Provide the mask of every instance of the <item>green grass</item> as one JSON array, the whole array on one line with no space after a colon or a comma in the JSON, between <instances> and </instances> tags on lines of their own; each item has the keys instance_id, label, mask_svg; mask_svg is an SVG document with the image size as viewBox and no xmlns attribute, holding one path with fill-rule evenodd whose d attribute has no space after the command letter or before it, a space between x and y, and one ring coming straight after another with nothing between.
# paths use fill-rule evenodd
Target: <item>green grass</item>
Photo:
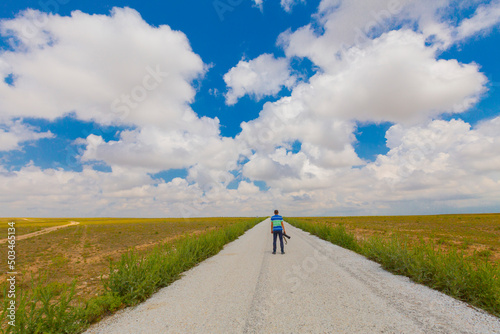
<instances>
[{"instance_id":1,"label":"green grass","mask_svg":"<svg viewBox=\"0 0 500 334\"><path fill-rule=\"evenodd\" d=\"M123 255L120 261L111 265L109 278L106 283L106 290L120 296L128 306L143 301L159 288L167 285L176 280L182 272L191 268L198 263L218 253L226 243L234 240L248 229L264 219L253 219L240 224L236 224L224 229L208 233L195 238L184 238L175 243L173 247L159 247L146 256L140 256L136 251L131 251Z\"/></svg>"},{"instance_id":2,"label":"green grass","mask_svg":"<svg viewBox=\"0 0 500 334\"><path fill-rule=\"evenodd\" d=\"M334 228L326 224L318 223L311 223L304 221L300 219L292 218L287 218L286 221L294 226L307 231L322 238L323 239L347 249L354 250L352 251L360 252L361 250L360 246L353 235L347 232L344 225L339 225Z\"/></svg>"},{"instance_id":3,"label":"green grass","mask_svg":"<svg viewBox=\"0 0 500 334\"><path fill-rule=\"evenodd\" d=\"M2 326L1 333L78 333L85 324L85 319L83 309L70 305L75 296L75 284L70 285L51 283L45 284L43 278L33 282L33 286L30 290L20 291L20 295L17 299L17 308L15 318L16 327L8 326L9 327ZM0 317L3 321L5 318L5 312L8 300L4 298L4 310Z\"/></svg>"},{"instance_id":4,"label":"green grass","mask_svg":"<svg viewBox=\"0 0 500 334\"><path fill-rule=\"evenodd\" d=\"M401 237L395 234L391 238L376 236L360 239L356 239L353 233L346 231L345 225L333 225L319 221L313 222L298 218L288 218L287 222L321 238L361 254L379 263L386 269L396 274L408 276L414 281L425 285L483 309L495 315L500 317L500 267L485 260L483 255L476 253L471 256L456 248L439 249L433 243L422 240L416 242L408 237Z\"/></svg>"},{"instance_id":5,"label":"green grass","mask_svg":"<svg viewBox=\"0 0 500 334\"><path fill-rule=\"evenodd\" d=\"M103 292L97 296L86 300L79 299L75 294L76 280L71 284L62 284L49 282L44 278L33 279L31 289L21 290L17 297L16 327L7 326L7 317L6 306L9 300L5 297L3 301L4 306L3 311L0 315L1 326L0 333L55 333L59 334L74 333L81 333L93 322L97 321L104 316L124 307L136 304L146 299L157 290L168 285L181 277L182 273L209 257L218 253L226 243L233 241L264 218L256 218L243 220L227 225L222 228L208 231L196 236L185 236L172 243L167 243L159 245L147 253L130 250L122 255L119 261L110 261L109 274L102 277ZM4 297L6 294L6 285L4 284Z\"/></svg>"},{"instance_id":6,"label":"green grass","mask_svg":"<svg viewBox=\"0 0 500 334\"><path fill-rule=\"evenodd\" d=\"M16 229L16 234L23 235L22 230L30 230L68 224L71 221L77 221L81 224L64 228L32 238L17 240L16 268L19 273L18 277L18 285L25 290L31 288L30 279L43 273L47 268L51 269L51 275L46 279L50 282L71 284L72 280L77 276L76 296L81 297L90 297L102 292L102 286L98 278L108 269L109 259L119 260L122 254L131 249L135 249L142 253L148 252L159 244L172 243L186 234L195 235L218 229L222 229L231 225L249 219L236 217L212 218L193 218L189 219L173 218L140 219L132 218L76 218L46 219L40 218L24 220L28 218L17 218ZM0 284L5 281L7 269L4 261L0 267ZM0 258L6 259L8 248L3 243L0 247ZM0 219L0 225L4 224L3 230L7 238L6 221L13 219ZM3 295L0 290L0 300Z\"/></svg>"},{"instance_id":7,"label":"green grass","mask_svg":"<svg viewBox=\"0 0 500 334\"><path fill-rule=\"evenodd\" d=\"M7 237L7 232L8 223L15 222L16 231L16 235L19 236L30 233L39 231L45 228L53 227L58 226L65 225L69 224L72 219L62 218L52 218L48 219L38 218L0 218L0 230L5 234L0 235L0 239Z\"/></svg>"},{"instance_id":8,"label":"green grass","mask_svg":"<svg viewBox=\"0 0 500 334\"><path fill-rule=\"evenodd\" d=\"M472 255L476 252L488 250L492 253L488 260L492 263L500 262L500 214L462 214L456 215L377 216L345 217L300 217L301 221L309 223L319 222L332 226L343 225L348 233L354 234L357 239L366 239L376 236L389 240L394 235L408 237L410 243L414 242L419 243L421 239L434 244L444 250L450 250L454 248L460 248L468 255Z\"/></svg>"}]
</instances>

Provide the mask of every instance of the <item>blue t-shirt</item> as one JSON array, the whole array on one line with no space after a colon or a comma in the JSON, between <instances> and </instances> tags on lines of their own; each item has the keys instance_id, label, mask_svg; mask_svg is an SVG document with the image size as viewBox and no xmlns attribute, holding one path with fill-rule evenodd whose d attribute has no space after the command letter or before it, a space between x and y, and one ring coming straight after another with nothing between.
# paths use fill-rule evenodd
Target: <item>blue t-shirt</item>
<instances>
[{"instance_id":1,"label":"blue t-shirt","mask_svg":"<svg viewBox=\"0 0 500 334\"><path fill-rule=\"evenodd\" d=\"M278 215L275 215L271 217L271 221L273 225L273 231L282 231L283 229L281 223L282 225L283 220L282 216Z\"/></svg>"}]
</instances>

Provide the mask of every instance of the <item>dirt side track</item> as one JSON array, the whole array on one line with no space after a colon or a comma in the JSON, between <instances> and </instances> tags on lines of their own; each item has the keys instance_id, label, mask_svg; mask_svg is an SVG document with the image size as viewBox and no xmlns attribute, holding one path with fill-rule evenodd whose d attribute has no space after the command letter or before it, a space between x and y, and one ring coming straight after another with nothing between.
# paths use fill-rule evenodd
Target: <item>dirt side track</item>
<instances>
[{"instance_id":1,"label":"dirt side track","mask_svg":"<svg viewBox=\"0 0 500 334\"><path fill-rule=\"evenodd\" d=\"M16 237L16 240L21 240L26 239L55 231L59 229L80 224L80 223L75 221L71 221L69 224L51 227L43 229L42 230L27 234L21 235ZM9 240L6 238L4 239L0 239L0 244L7 242Z\"/></svg>"}]
</instances>

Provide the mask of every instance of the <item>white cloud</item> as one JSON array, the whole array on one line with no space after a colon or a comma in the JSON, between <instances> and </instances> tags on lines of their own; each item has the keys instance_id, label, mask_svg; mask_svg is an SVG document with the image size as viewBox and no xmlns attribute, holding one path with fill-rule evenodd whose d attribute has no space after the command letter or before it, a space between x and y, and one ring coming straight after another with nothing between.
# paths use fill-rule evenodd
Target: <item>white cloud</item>
<instances>
[{"instance_id":1,"label":"white cloud","mask_svg":"<svg viewBox=\"0 0 500 334\"><path fill-rule=\"evenodd\" d=\"M201 195L205 186L200 175L228 174L227 169L237 161L240 152L233 139L220 137L218 119L199 118L189 106L196 94L191 82L203 75L206 68L199 56L193 53L185 35L166 26L153 27L144 22L137 12L128 8L114 8L110 16L86 14L76 11L69 18L30 10L24 12L14 19L0 22L2 34L21 42L13 45L13 50L0 54L0 70L3 78L12 73L15 78L14 85L0 83L0 111L3 117L39 117L52 120L72 111L78 119L89 120L102 124L133 125L131 130L122 131L118 140L105 141L101 136L92 135L77 141L86 146L81 155L82 162L101 161L111 166L112 174L108 175L87 170L81 174L70 175L83 183L83 178L98 175L102 182L125 170L142 178L143 186L126 187L120 196L136 192L143 193L152 182L147 174L175 168L190 168L190 177L199 183ZM45 180L51 176L31 168L16 175L26 173ZM114 192L107 188L102 190L88 189L89 193ZM25 27L34 27L33 34L27 35ZM61 171L52 175L64 175ZM195 177L194 169L200 170ZM31 96L27 100L21 96Z\"/></svg>"},{"instance_id":2,"label":"white cloud","mask_svg":"<svg viewBox=\"0 0 500 334\"><path fill-rule=\"evenodd\" d=\"M365 170L371 170L376 178L387 182L392 188L394 195L390 195L387 199L421 199L425 198L442 200L451 199L458 196L474 199L484 198L491 203L493 199L498 198L500 181L500 161L499 157L500 131L500 119L496 118L471 129L470 125L460 120L443 121L437 120L425 125L406 128L399 125L393 126L387 133L388 144L391 149L387 155L378 157L376 161L367 166Z\"/></svg>"},{"instance_id":3,"label":"white cloud","mask_svg":"<svg viewBox=\"0 0 500 334\"><path fill-rule=\"evenodd\" d=\"M52 138L55 136L50 131L46 132L40 132L35 128L29 125L23 124L21 120L15 121L9 121L4 124L5 129L2 129L0 124L0 151L7 151L16 150L20 149L20 144L30 141L35 141L44 138Z\"/></svg>"},{"instance_id":4,"label":"white cloud","mask_svg":"<svg viewBox=\"0 0 500 334\"><path fill-rule=\"evenodd\" d=\"M243 175L253 180L262 180L279 189L290 191L302 189L322 189L333 185L335 175L355 166L366 164L357 155L354 149L355 139L354 132L356 128L354 120L366 122L393 122L405 124L416 124L446 112L462 112L471 106L478 98L483 89L486 79L475 64L465 65L452 60L436 60L435 49L425 46L425 38L420 34L406 30L385 33L363 48L352 49L349 61L336 71L318 73L306 83L300 83L294 88L290 97L285 97L274 103L266 103L258 119L242 123L242 132L236 139L244 142L257 153L247 157L251 160L243 167ZM297 155L283 149L298 140L302 145L301 150Z\"/></svg>"},{"instance_id":5,"label":"white cloud","mask_svg":"<svg viewBox=\"0 0 500 334\"><path fill-rule=\"evenodd\" d=\"M193 53L185 35L165 25L154 27L147 24L135 10L127 8L114 8L110 15L90 15L77 11L66 17L29 10L22 12L14 19L0 21L0 31L3 36L11 38L13 50L0 53L0 75L2 79L11 74L16 78L13 87L0 80L0 111L3 116L18 117L40 117L52 120L73 111L78 119L91 120L104 124L155 125L169 130L177 120L194 114L187 104L193 101L195 91L190 82L204 74L205 67L199 56Z\"/></svg>"},{"instance_id":6,"label":"white cloud","mask_svg":"<svg viewBox=\"0 0 500 334\"><path fill-rule=\"evenodd\" d=\"M395 124L386 134L390 151L387 155L380 155L376 161L357 169L347 168L321 168L312 164L302 152L294 155L288 153L274 154L270 157L261 156L253 158L244 168L244 173L251 178L265 179L280 200L286 199L292 212L306 212L306 215L327 213L346 214L380 214L436 212L444 212L490 211L497 206L500 195L500 117L479 124L472 130L470 125L460 120L443 121L439 120L420 125L407 127ZM285 169L277 170L278 161L283 164L285 156L289 163L289 173Z\"/></svg>"},{"instance_id":7,"label":"white cloud","mask_svg":"<svg viewBox=\"0 0 500 334\"><path fill-rule=\"evenodd\" d=\"M193 177L200 181L192 182L178 178L167 183L153 179L141 171L115 166L110 174L85 168L81 173L26 166L19 171L9 172L0 167L0 209L7 216L110 216L171 216L182 217L216 215L264 215L276 207L286 215L369 214L472 212L490 211L497 207L500 196L500 117L479 123L475 128L460 120L443 121L438 120L415 126L395 125L386 133L390 152L361 168L322 168L316 165L302 152L293 154L282 147L269 155L257 153L243 168L243 173L252 179L265 179L270 189L262 192L250 181L242 181L236 189L226 189L223 173L208 177L208 182L203 187L200 174L208 175L205 167L196 168Z\"/></svg>"},{"instance_id":8,"label":"white cloud","mask_svg":"<svg viewBox=\"0 0 500 334\"><path fill-rule=\"evenodd\" d=\"M13 73L13 86L0 81L0 112L3 119L34 117L53 119L73 111L79 119L94 119L97 123L133 125L115 140L106 141L100 136L92 135L78 141L86 146L80 158L85 162L102 161L111 166L111 173L98 172L87 166L80 172L37 168L31 164L17 171L0 166L0 211L9 216L194 216L263 215L277 207L286 215L425 213L490 210L497 207L500 196L500 118L484 121L474 127L460 120L434 120L442 114L464 112L480 98L487 81L478 64L462 64L454 60L437 60L438 51L460 40L496 25L495 2L479 8L472 17L452 26L440 16L450 6L450 1L357 1L323 0L315 17L320 29L313 24L282 34L280 40L288 58L277 58L267 53L252 60L242 60L224 76L228 89L225 100L231 105L247 94L255 99L277 94L284 86L292 90L291 95L265 105L258 118L241 124L242 131L235 139L220 136L218 118L199 118L189 106L196 94L192 83L208 69L190 47L186 36L165 26L151 27L132 9L114 9L110 16L90 15L75 11L70 18L27 10L15 19L1 22L2 34L12 36L22 43L0 54L0 73L4 78ZM361 160L355 152L357 122L395 122L386 135L389 152L372 162ZM17 133L14 139L0 141L1 145L18 148L22 142L52 136L17 122L1 135ZM318 72L306 82L297 83L288 61L295 56L310 58ZM149 174L172 168L185 168L188 172L186 179L176 178L168 182L152 178ZM136 95L147 91L147 99L134 101L129 113L112 112L112 104L118 98L117 108L126 106L123 94ZM265 181L270 190L261 191L253 181ZM240 183L235 190L226 187L236 180ZM285 10L293 2L282 0ZM407 30L405 21L418 28ZM298 142L301 146L298 152L291 149ZM437 40L429 46L431 35Z\"/></svg>"},{"instance_id":9,"label":"white cloud","mask_svg":"<svg viewBox=\"0 0 500 334\"><path fill-rule=\"evenodd\" d=\"M281 0L280 3L283 9L287 12L291 12L293 7L297 4L300 3L305 3L305 0Z\"/></svg>"},{"instance_id":10,"label":"white cloud","mask_svg":"<svg viewBox=\"0 0 500 334\"><path fill-rule=\"evenodd\" d=\"M258 7L262 12L263 8L263 0L253 0L254 3L256 7Z\"/></svg>"},{"instance_id":11,"label":"white cloud","mask_svg":"<svg viewBox=\"0 0 500 334\"><path fill-rule=\"evenodd\" d=\"M134 170L116 168L109 174L85 168L82 172L77 172L49 169L43 170L34 166L27 166L18 171L8 173L0 166L0 211L7 216L30 216L57 217L80 216L153 217L176 217L187 218L195 216L204 217L212 215L221 216L249 216L257 214L266 214L272 204L272 194L259 192L259 188L250 183L242 182L237 189L228 189L221 187L204 188L180 178L176 178L169 182L155 180L141 172L134 172Z\"/></svg>"},{"instance_id":12,"label":"white cloud","mask_svg":"<svg viewBox=\"0 0 500 334\"><path fill-rule=\"evenodd\" d=\"M361 0L321 0L315 20L323 30L320 34L315 25L309 24L294 31L289 30L280 35L279 42L283 46L288 57L307 57L324 70L336 69L344 53L352 47L362 48L373 39L384 33L401 27L409 29L416 29L423 34L424 39L431 39L437 49L445 49L465 38L481 32L496 25L500 22L500 2L495 0L485 5L479 6L472 17L458 22L458 26L453 25L449 20L448 14L455 15L454 11L464 11L478 6L478 2L456 2L449 0L373 0L368 2Z\"/></svg>"},{"instance_id":13,"label":"white cloud","mask_svg":"<svg viewBox=\"0 0 500 334\"><path fill-rule=\"evenodd\" d=\"M270 183L278 180L282 178L299 178L300 170L306 159L305 154L299 154L291 155L287 158L291 158L294 160L285 162L279 161L280 154L282 158L287 153L280 148L276 153L275 157L257 154L251 157L249 162L244 165L243 170L243 175L255 180L262 180Z\"/></svg>"},{"instance_id":14,"label":"white cloud","mask_svg":"<svg viewBox=\"0 0 500 334\"><path fill-rule=\"evenodd\" d=\"M500 1L492 1L491 3L478 7L475 13L471 18L463 20L458 28L458 34L457 39L463 39L476 34L490 28L494 27L500 23Z\"/></svg>"},{"instance_id":15,"label":"white cloud","mask_svg":"<svg viewBox=\"0 0 500 334\"><path fill-rule=\"evenodd\" d=\"M249 196L258 195L260 191L259 188L252 183L246 182L247 181L243 181L239 184L238 189L239 193L243 195Z\"/></svg>"},{"instance_id":16,"label":"white cloud","mask_svg":"<svg viewBox=\"0 0 500 334\"><path fill-rule=\"evenodd\" d=\"M116 169L111 173L103 173L86 168L80 173L68 171L48 169L44 170L33 166L27 166L18 171L7 174L0 173L1 189L0 201L2 205L2 212L8 212L12 215L19 216L100 216L104 215L121 216L180 216L177 206L191 198L199 197L202 193L195 187L189 186L185 180L175 179L169 183L156 184L149 176L126 169Z\"/></svg>"},{"instance_id":17,"label":"white cloud","mask_svg":"<svg viewBox=\"0 0 500 334\"><path fill-rule=\"evenodd\" d=\"M211 119L203 118L197 128L195 122L191 131L166 131L150 126L139 129L122 131L119 140L106 142L100 136L90 135L85 141L86 149L82 156L83 160L101 160L112 166L126 166L130 168L140 168L152 172L175 168L186 168L197 163L203 163L209 166L222 168L227 161L237 159L235 143L228 138L219 138L218 122Z\"/></svg>"},{"instance_id":18,"label":"white cloud","mask_svg":"<svg viewBox=\"0 0 500 334\"><path fill-rule=\"evenodd\" d=\"M281 3L282 8L287 12L291 12L292 7L298 3L300 2L305 3L305 0L281 0L280 5ZM259 8L262 12L263 10L263 0L253 0L255 6Z\"/></svg>"},{"instance_id":19,"label":"white cloud","mask_svg":"<svg viewBox=\"0 0 500 334\"><path fill-rule=\"evenodd\" d=\"M373 35L377 36L384 32L389 31L393 24L393 20L399 16L408 0L395 1L381 0L364 1L356 0L322 0L319 6L316 19L323 30L321 34L317 32L315 25L309 24L300 28L293 32L289 30L280 35L279 42L283 46L288 57L298 56L308 58L324 70L335 68L340 59L335 55L354 46L360 47L369 42Z\"/></svg>"},{"instance_id":20,"label":"white cloud","mask_svg":"<svg viewBox=\"0 0 500 334\"><path fill-rule=\"evenodd\" d=\"M296 80L295 76L291 75L288 60L284 58L275 58L269 54L264 54L254 59L247 61L242 60L234 67L230 71L224 75L224 80L228 88L226 95L226 105L233 105L237 103L238 99L248 94L255 99L259 100L266 96L270 96L278 94L283 87L291 88Z\"/></svg>"},{"instance_id":21,"label":"white cloud","mask_svg":"<svg viewBox=\"0 0 500 334\"><path fill-rule=\"evenodd\" d=\"M379 212L392 207L380 199L401 204L408 200L416 200L425 205L426 197L449 203L458 195L453 188L459 175L469 175L479 183L488 185L485 191L479 190L472 181L459 189L460 196L486 198L490 207L495 194L490 186L498 184L498 176L476 174L478 166L496 166L496 159L482 155L472 160L472 156L457 158L460 150L467 151L458 140L460 131L470 139L474 137L476 132L470 132L467 124L456 121L419 126L444 113L458 113L469 109L485 92L486 76L480 73L478 64L461 64L454 60L438 60L436 55L439 48L451 42L452 28L439 21L436 10L447 7L448 1L437 1L429 8L420 3L405 1L398 7L386 1L361 2L357 1L323 1L320 6L318 19L325 29L323 34L318 34L311 25L281 35L280 40L288 56L307 57L322 69L306 83L301 83L294 87L291 96L265 105L258 119L242 124L243 132L236 138L247 143L254 153L242 170L243 175L253 180L263 180L283 196L321 208L352 208L356 213L368 207ZM387 134L391 152L386 156L380 156L377 162L367 164L358 158L353 147L355 141L353 120L365 122L393 122L398 123ZM409 164L421 147L406 148L410 139L397 139L408 131L429 141L440 126L447 129L442 140L450 142L450 147L433 148L426 159ZM419 22L422 30L418 32L406 29L390 31L395 24L408 17ZM488 143L497 141L492 138L485 138L474 145L468 143L471 152L483 152L479 147L491 148ZM295 154L284 149L297 140L302 143L301 151ZM428 46L427 37L436 35L443 42ZM447 152L457 149L457 156L450 160ZM387 179L386 175L400 175L399 179ZM470 200L475 205L482 206L479 200ZM451 177L442 177L449 170ZM472 165L465 161L475 161Z\"/></svg>"},{"instance_id":22,"label":"white cloud","mask_svg":"<svg viewBox=\"0 0 500 334\"><path fill-rule=\"evenodd\" d=\"M476 102L483 91L487 80L476 64L461 64L454 60L436 60L434 50L426 46L424 36L407 30L386 33L362 49L349 49L349 61L344 63L344 67L335 72L315 75L310 81L310 93L303 98L314 113L364 121L383 121L402 122L417 121L447 112L463 112Z\"/></svg>"}]
</instances>

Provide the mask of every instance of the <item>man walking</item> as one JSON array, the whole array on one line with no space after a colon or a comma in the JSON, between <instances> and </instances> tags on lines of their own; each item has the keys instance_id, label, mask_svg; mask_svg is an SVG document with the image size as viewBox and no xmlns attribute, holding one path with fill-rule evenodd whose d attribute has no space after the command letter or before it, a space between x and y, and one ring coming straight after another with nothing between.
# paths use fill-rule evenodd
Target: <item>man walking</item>
<instances>
[{"instance_id":1,"label":"man walking","mask_svg":"<svg viewBox=\"0 0 500 334\"><path fill-rule=\"evenodd\" d=\"M284 254L283 233L287 234L286 233L284 226L283 220L282 216L279 215L279 211L278 210L274 210L275 215L271 217L271 232L273 235L273 254L276 254L276 240L279 235L281 249L281 253Z\"/></svg>"}]
</instances>

